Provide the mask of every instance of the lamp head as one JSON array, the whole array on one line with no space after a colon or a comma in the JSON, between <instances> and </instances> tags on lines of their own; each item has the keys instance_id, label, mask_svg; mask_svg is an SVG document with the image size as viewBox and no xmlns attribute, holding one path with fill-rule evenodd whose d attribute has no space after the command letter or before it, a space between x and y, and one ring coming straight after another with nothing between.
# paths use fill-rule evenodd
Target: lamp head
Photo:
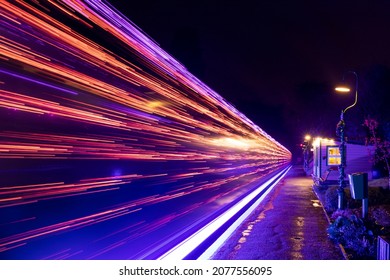
<instances>
[{"instance_id":1,"label":"lamp head","mask_svg":"<svg viewBox=\"0 0 390 280\"><path fill-rule=\"evenodd\" d=\"M350 92L350 88L344 87L337 87L334 89L338 92L342 93L346 93Z\"/></svg>"},{"instance_id":2,"label":"lamp head","mask_svg":"<svg viewBox=\"0 0 390 280\"><path fill-rule=\"evenodd\" d=\"M343 120L343 116L345 112L349 109L353 107L357 104L358 94L358 76L356 72L352 71L349 71L345 73L347 73L353 74L355 77L355 89L354 87L355 93L355 99L354 103L343 110L342 110L341 114L340 119ZM340 93L344 93L345 94L351 92L351 87L344 82L345 80L345 74L344 75L342 84L335 87L335 91Z\"/></svg>"},{"instance_id":3,"label":"lamp head","mask_svg":"<svg viewBox=\"0 0 390 280\"><path fill-rule=\"evenodd\" d=\"M341 93L349 93L351 91L351 87L348 85L344 83L342 83L340 84L335 87L335 91Z\"/></svg>"}]
</instances>

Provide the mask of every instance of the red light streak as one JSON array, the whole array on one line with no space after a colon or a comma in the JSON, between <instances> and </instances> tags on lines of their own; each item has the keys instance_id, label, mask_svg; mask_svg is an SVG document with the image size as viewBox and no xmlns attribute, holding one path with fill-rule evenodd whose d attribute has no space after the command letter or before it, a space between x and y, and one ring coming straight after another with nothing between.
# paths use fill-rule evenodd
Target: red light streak
<instances>
[{"instance_id":1,"label":"red light streak","mask_svg":"<svg viewBox=\"0 0 390 280\"><path fill-rule=\"evenodd\" d=\"M0 253L29 245L31 241L45 236L73 231L126 216L141 213L147 207L198 196L212 189L213 195L175 212L164 214L153 222L143 221L116 231L93 242L133 229L130 235L104 247L90 258L101 255L138 238L142 234L153 232L166 224L196 210L201 206L224 200L288 163L292 157L289 151L238 111L219 95L199 80L130 22L113 11L102 1L51 0L42 2L0 1L0 18L4 31L0 37L0 85L0 115L6 119L0 133L0 159L23 165L35 161L34 168L20 167L19 172L33 176L30 183L20 183L10 164L1 168L11 174L5 183L0 182L0 211L27 206L37 207L44 203L103 194L107 195L129 189L136 185L152 192L142 197L130 197L101 208L93 208L79 217L65 217L60 221L47 221L48 225L38 225L39 218L19 217L6 222L6 226L27 224L30 229L0 237ZM119 162L125 166L124 174L109 176L83 173L70 165L75 162L85 162L86 170L91 162ZM74 168L75 178L69 179L60 173L59 179L36 175L39 165L50 167L51 163L56 168ZM76 256L81 252L66 248L48 256L59 258ZM100 34L107 43L94 42L85 34L78 33L83 29ZM53 15L53 11L74 22L76 27L66 25ZM145 164L159 164L156 170L141 169ZM153 192L154 188L162 186L162 190ZM126 51L114 48L118 45ZM134 166L134 173L129 166ZM223 189L224 193L216 192Z\"/></svg>"}]
</instances>

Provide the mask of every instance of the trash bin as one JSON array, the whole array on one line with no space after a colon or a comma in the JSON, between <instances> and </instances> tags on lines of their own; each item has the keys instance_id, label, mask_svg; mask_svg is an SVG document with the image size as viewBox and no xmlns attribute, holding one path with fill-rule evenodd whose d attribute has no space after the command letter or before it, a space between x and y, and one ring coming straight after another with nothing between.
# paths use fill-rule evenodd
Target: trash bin
<instances>
[{"instance_id":1,"label":"trash bin","mask_svg":"<svg viewBox=\"0 0 390 280\"><path fill-rule=\"evenodd\" d=\"M368 174L366 173L361 172L359 173L348 174L349 178L351 195L353 199L363 199L368 198Z\"/></svg>"}]
</instances>

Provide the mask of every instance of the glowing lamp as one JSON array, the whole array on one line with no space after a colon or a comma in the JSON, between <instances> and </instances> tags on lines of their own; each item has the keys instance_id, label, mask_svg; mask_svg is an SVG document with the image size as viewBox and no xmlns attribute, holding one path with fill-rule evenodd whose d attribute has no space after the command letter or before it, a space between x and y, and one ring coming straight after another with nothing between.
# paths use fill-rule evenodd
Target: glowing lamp
<instances>
[{"instance_id":1,"label":"glowing lamp","mask_svg":"<svg viewBox=\"0 0 390 280\"><path fill-rule=\"evenodd\" d=\"M339 86L335 88L335 91L342 93L347 93L351 91L351 89L345 86Z\"/></svg>"}]
</instances>

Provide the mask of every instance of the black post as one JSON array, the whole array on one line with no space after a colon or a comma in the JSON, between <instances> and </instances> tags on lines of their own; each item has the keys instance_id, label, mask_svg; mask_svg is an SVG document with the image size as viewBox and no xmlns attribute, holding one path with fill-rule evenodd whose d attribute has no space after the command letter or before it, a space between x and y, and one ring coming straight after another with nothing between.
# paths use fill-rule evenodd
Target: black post
<instances>
[{"instance_id":1,"label":"black post","mask_svg":"<svg viewBox=\"0 0 390 280\"><path fill-rule=\"evenodd\" d=\"M340 120L337 126L337 130L336 133L340 138L340 143L339 148L341 160L340 159L339 172L339 178L338 199L338 209L340 210L344 209L344 189L346 185L345 180L346 155L345 134L345 133L344 111L341 112Z\"/></svg>"},{"instance_id":2,"label":"black post","mask_svg":"<svg viewBox=\"0 0 390 280\"><path fill-rule=\"evenodd\" d=\"M355 77L355 100L353 104L341 111L340 120L337 126L336 133L340 138L340 143L339 147L341 160L340 159L339 172L339 177L338 200L338 209L340 210L344 209L344 189L346 185L345 180L346 154L345 131L344 113L349 109L353 107L357 104L358 96L358 76L356 72L352 71L349 71L344 74L343 80L344 82L345 74L352 73ZM341 88L336 88L336 90L344 92L349 92L349 89L343 90L339 89Z\"/></svg>"}]
</instances>

